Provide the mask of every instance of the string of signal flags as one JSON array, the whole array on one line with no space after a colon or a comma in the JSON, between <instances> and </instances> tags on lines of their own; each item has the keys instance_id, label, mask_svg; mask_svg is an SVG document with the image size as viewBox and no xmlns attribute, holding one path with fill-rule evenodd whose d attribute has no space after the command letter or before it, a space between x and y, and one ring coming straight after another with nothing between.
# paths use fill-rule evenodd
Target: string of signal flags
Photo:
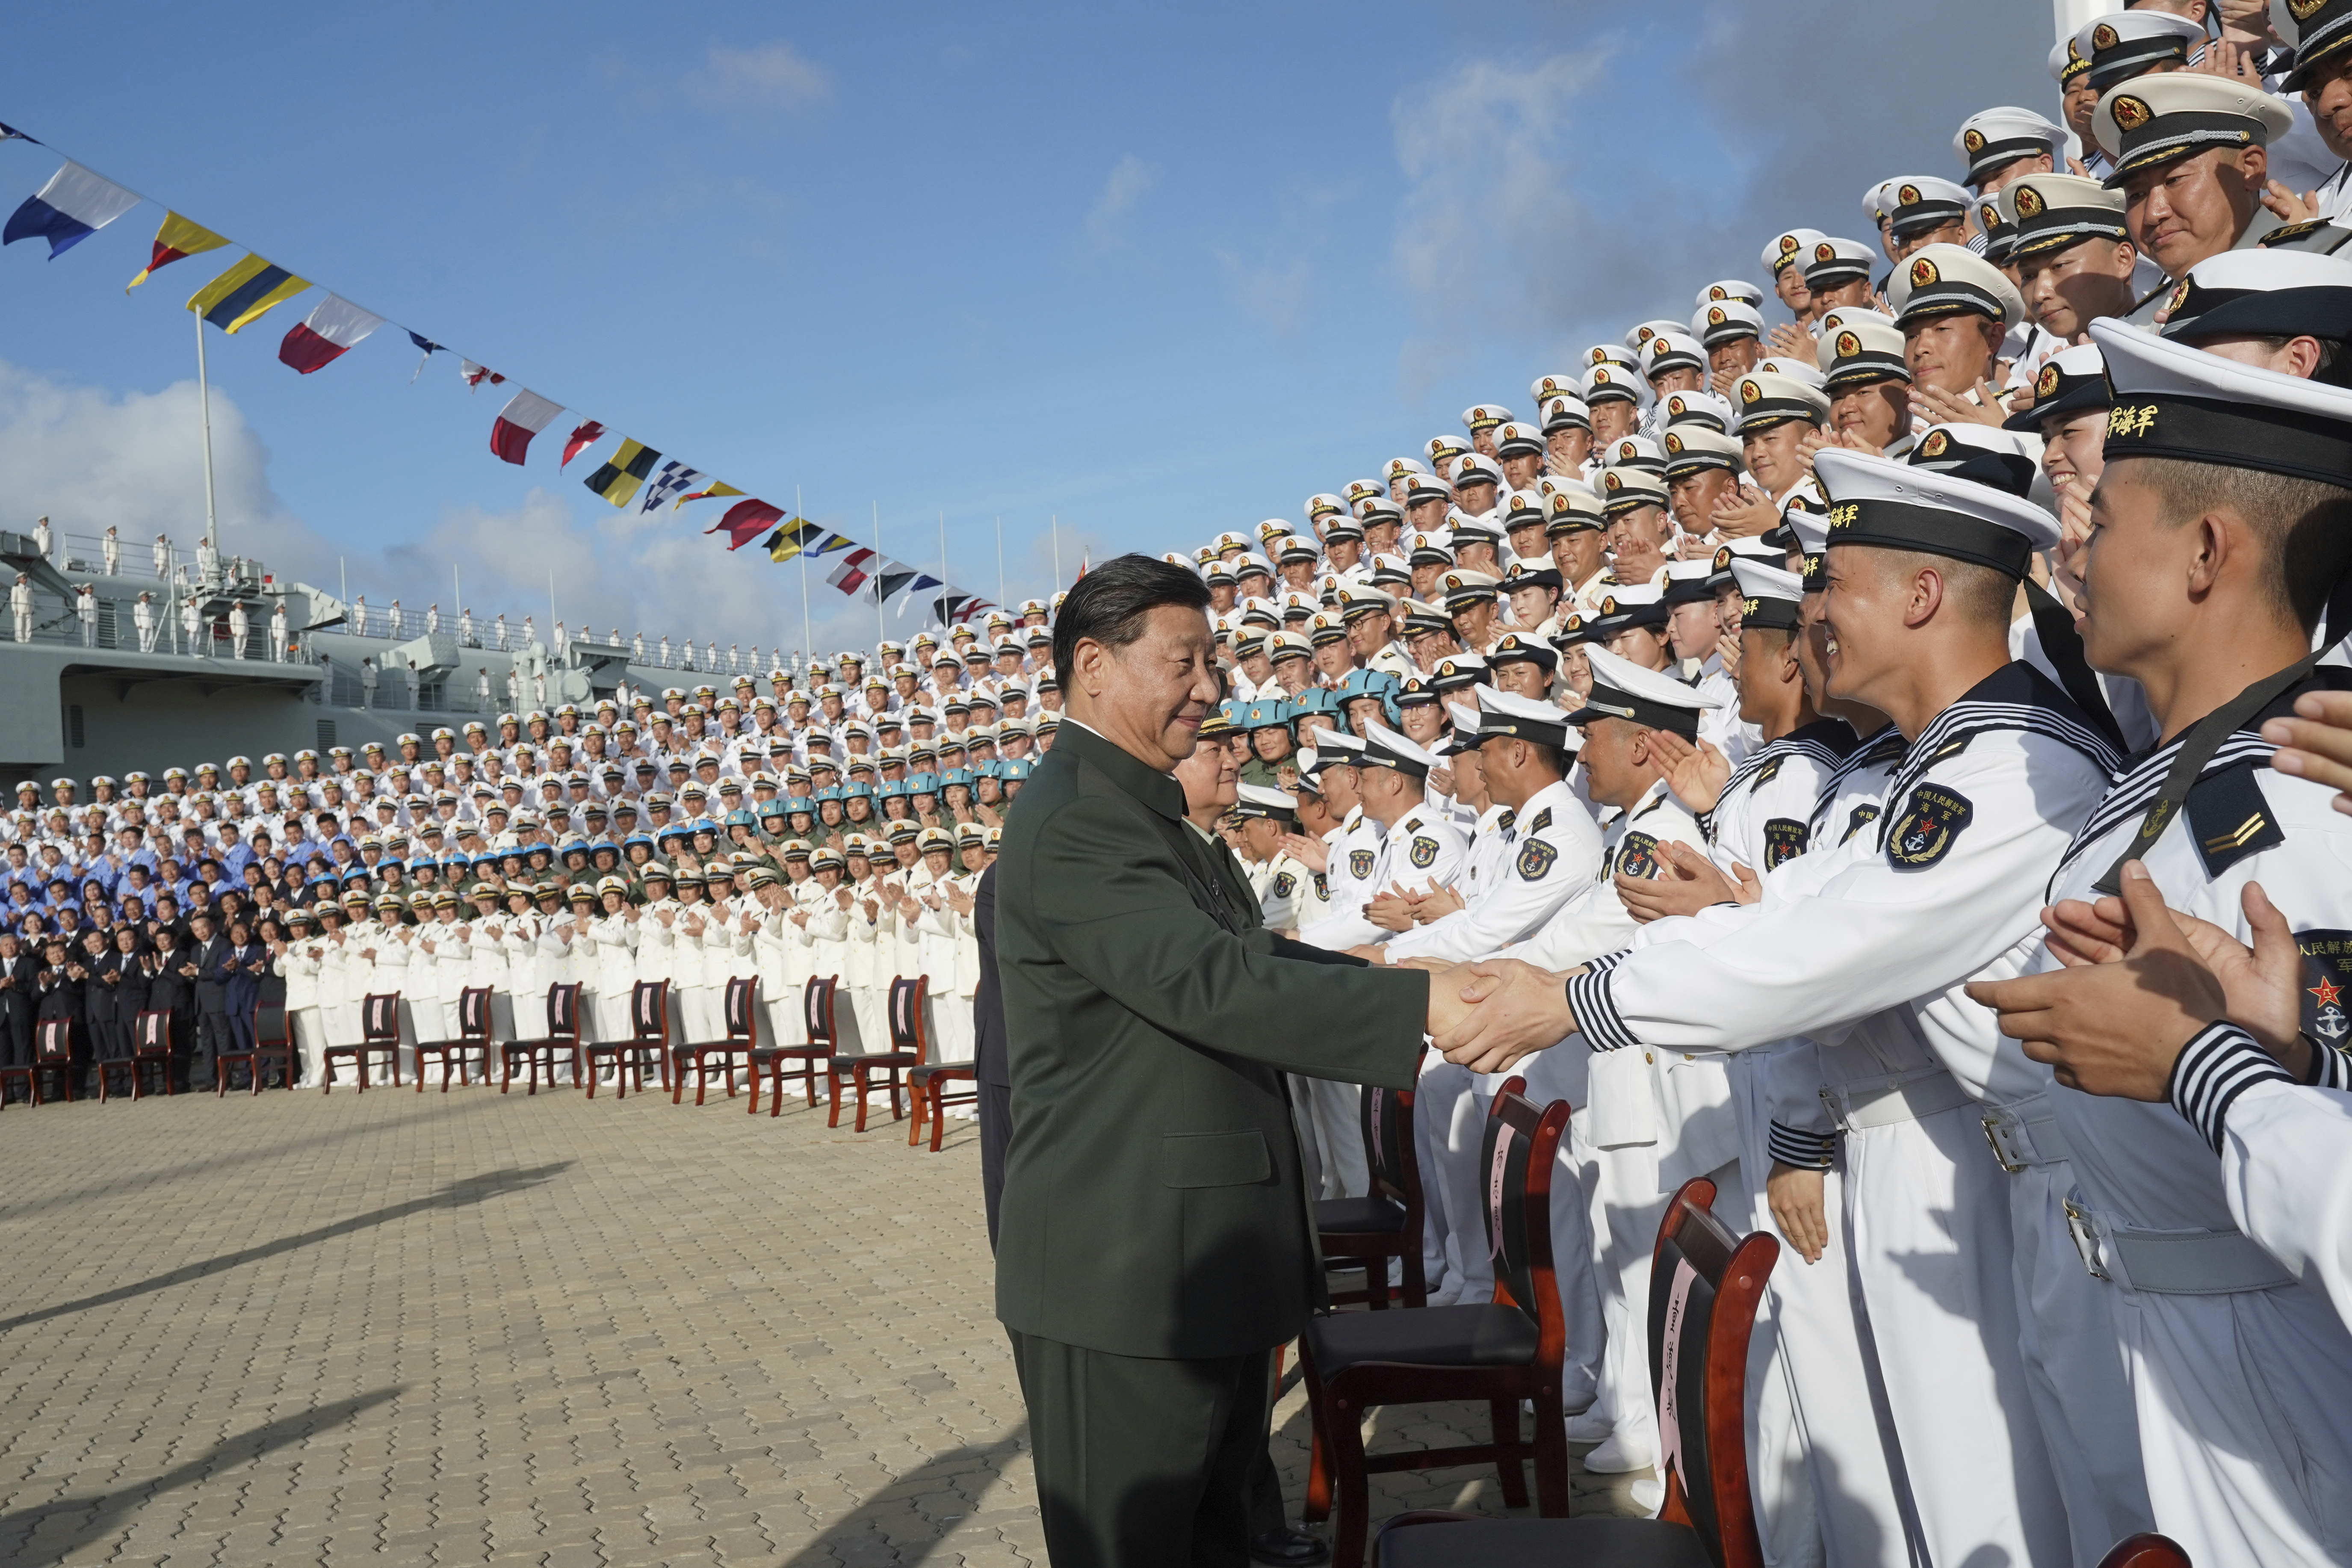
<instances>
[{"instance_id":1,"label":"string of signal flags","mask_svg":"<svg viewBox=\"0 0 2352 1568\"><path fill-rule=\"evenodd\" d=\"M730 552L755 543L773 563L818 563L828 585L904 620L915 616L950 625L996 607L992 602L752 495L625 435L583 480L584 487L614 507L651 513L711 499L734 501L705 533L725 535ZM0 232L0 247L26 239L47 240L51 261L150 199L68 158L45 185L17 206ZM299 374L320 371L386 325L404 334L420 353L412 384L446 345L330 292L285 334L277 357ZM228 334L234 334L315 285L250 250L192 295L185 308ZM503 461L523 466L533 439L562 420L567 405L517 384L491 426L488 448ZM159 201L166 209L146 265L126 285L126 294L173 263L236 244ZM559 459L559 470L607 437L606 426L576 411ZM458 354L460 377L469 389L507 384L509 376ZM2 121L0 142L48 145Z\"/></svg>"}]
</instances>

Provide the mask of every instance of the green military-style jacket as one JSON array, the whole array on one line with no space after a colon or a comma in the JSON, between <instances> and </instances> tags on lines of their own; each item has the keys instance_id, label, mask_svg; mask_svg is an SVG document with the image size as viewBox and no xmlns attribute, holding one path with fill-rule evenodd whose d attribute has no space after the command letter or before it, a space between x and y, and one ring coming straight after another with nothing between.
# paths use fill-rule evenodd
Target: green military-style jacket
<instances>
[{"instance_id":1,"label":"green military-style jacket","mask_svg":"<svg viewBox=\"0 0 2352 1568\"><path fill-rule=\"evenodd\" d=\"M1067 723L1009 813L998 868L996 952L1004 1009L1014 1132L1007 1159L997 1262L997 1315L1012 1331L1139 1358L1211 1358L1261 1351L1294 1337L1322 1296L1321 1275L1283 1072L1410 1089L1420 1059L1430 976L1417 970L1381 969L1270 934L1231 854L1186 827L1181 786L1082 726Z\"/></svg>"}]
</instances>

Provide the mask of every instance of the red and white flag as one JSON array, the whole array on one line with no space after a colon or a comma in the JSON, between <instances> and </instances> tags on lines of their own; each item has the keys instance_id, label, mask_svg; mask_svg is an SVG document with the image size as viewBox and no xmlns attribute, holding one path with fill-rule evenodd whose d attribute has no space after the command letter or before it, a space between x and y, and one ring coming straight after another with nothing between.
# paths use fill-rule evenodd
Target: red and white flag
<instances>
[{"instance_id":1,"label":"red and white flag","mask_svg":"<svg viewBox=\"0 0 2352 1568\"><path fill-rule=\"evenodd\" d=\"M827 577L827 582L844 594L855 594L879 561L876 552L860 546L845 555L841 564Z\"/></svg>"},{"instance_id":2,"label":"red and white flag","mask_svg":"<svg viewBox=\"0 0 2352 1568\"><path fill-rule=\"evenodd\" d=\"M519 390L502 410L495 422L490 441L491 450L504 460L520 466L524 463L530 440L562 413L562 406L527 390Z\"/></svg>"},{"instance_id":3,"label":"red and white flag","mask_svg":"<svg viewBox=\"0 0 2352 1568\"><path fill-rule=\"evenodd\" d=\"M502 384L506 378L502 374L490 371L485 366L461 358L461 376L469 388L477 388L486 381L492 385Z\"/></svg>"},{"instance_id":4,"label":"red and white flag","mask_svg":"<svg viewBox=\"0 0 2352 1568\"><path fill-rule=\"evenodd\" d=\"M282 363L305 375L323 367L373 332L383 320L331 293L304 321L293 327L283 340L278 355Z\"/></svg>"},{"instance_id":5,"label":"red and white flag","mask_svg":"<svg viewBox=\"0 0 2352 1568\"><path fill-rule=\"evenodd\" d=\"M602 437L606 431L600 422L591 419L582 423L572 432L566 442L559 467L565 466L583 449Z\"/></svg>"}]
</instances>

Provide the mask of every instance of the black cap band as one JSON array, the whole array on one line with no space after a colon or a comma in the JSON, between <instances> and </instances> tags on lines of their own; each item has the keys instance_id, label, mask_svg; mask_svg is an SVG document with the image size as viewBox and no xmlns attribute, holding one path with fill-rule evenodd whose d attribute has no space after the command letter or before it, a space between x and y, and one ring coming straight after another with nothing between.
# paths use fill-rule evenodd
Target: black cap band
<instances>
[{"instance_id":1,"label":"black cap band","mask_svg":"<svg viewBox=\"0 0 2352 1568\"><path fill-rule=\"evenodd\" d=\"M2211 111L2185 111L2155 116L2136 131L2125 133L2120 141L2115 166L2102 183L2111 188L2120 188L2132 173L2214 148L2242 149L2259 144L2260 122L2245 115Z\"/></svg>"},{"instance_id":2,"label":"black cap band","mask_svg":"<svg viewBox=\"0 0 2352 1568\"><path fill-rule=\"evenodd\" d=\"M1829 546L1861 545L1931 553L1986 566L2021 580L2028 574L2032 550L2027 539L2011 530L1942 508L1874 500L1833 504L1829 512Z\"/></svg>"},{"instance_id":3,"label":"black cap band","mask_svg":"<svg viewBox=\"0 0 2352 1568\"><path fill-rule=\"evenodd\" d=\"M2106 462L2132 457L2151 457L2280 474L2345 489L2352 473L2352 426L2326 416L2254 404L2225 403L2166 395L2119 397L2110 411L2104 452Z\"/></svg>"},{"instance_id":4,"label":"black cap band","mask_svg":"<svg viewBox=\"0 0 2352 1568\"><path fill-rule=\"evenodd\" d=\"M1646 728L1667 730L1696 740L1700 716L1697 710L1656 701L1636 694L1624 692L1597 679L1584 706L1566 717L1570 724L1581 725L1604 718L1620 718Z\"/></svg>"},{"instance_id":5,"label":"black cap band","mask_svg":"<svg viewBox=\"0 0 2352 1568\"><path fill-rule=\"evenodd\" d=\"M1793 632L1798 629L1800 622L1800 605L1795 602L1782 599L1743 595L1741 622L1742 629L1776 629Z\"/></svg>"}]
</instances>

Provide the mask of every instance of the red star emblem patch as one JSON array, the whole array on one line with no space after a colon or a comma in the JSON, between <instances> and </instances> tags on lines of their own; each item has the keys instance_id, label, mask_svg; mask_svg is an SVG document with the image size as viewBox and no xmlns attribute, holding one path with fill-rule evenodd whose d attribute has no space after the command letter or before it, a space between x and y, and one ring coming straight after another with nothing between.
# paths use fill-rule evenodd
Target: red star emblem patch
<instances>
[{"instance_id":1,"label":"red star emblem patch","mask_svg":"<svg viewBox=\"0 0 2352 1568\"><path fill-rule=\"evenodd\" d=\"M2319 985L2309 989L2309 993L2316 998L2319 1005L2323 1007L2336 1005L2342 989L2326 977Z\"/></svg>"}]
</instances>

